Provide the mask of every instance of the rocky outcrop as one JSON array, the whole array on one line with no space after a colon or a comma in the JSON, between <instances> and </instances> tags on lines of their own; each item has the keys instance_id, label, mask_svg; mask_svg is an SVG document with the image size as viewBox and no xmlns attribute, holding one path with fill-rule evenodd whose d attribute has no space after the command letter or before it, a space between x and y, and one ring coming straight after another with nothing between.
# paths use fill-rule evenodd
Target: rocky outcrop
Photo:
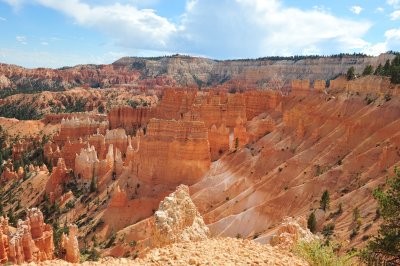
<instances>
[{"instance_id":1,"label":"rocky outcrop","mask_svg":"<svg viewBox=\"0 0 400 266\"><path fill-rule=\"evenodd\" d=\"M151 185L158 184L167 185L171 188L183 183L189 185L194 183L209 169L211 161L209 144L208 139L208 132L203 122L197 121L181 121L171 120L151 119L147 127L146 135L141 138L138 150L130 152L129 157L132 163L132 172L138 177L140 181ZM129 160L125 162L129 165Z\"/></svg>"},{"instance_id":2,"label":"rocky outcrop","mask_svg":"<svg viewBox=\"0 0 400 266\"><path fill-rule=\"evenodd\" d=\"M245 121L243 120L240 117L236 119L236 126L235 124L233 135L234 139L234 143L231 147L236 149L245 145L249 142L249 138L246 127L244 125Z\"/></svg>"},{"instance_id":3,"label":"rocky outcrop","mask_svg":"<svg viewBox=\"0 0 400 266\"><path fill-rule=\"evenodd\" d=\"M306 95L310 93L311 92L310 85L310 80L297 80L297 79L291 81L291 86L292 92L290 92L294 95Z\"/></svg>"},{"instance_id":4,"label":"rocky outcrop","mask_svg":"<svg viewBox=\"0 0 400 266\"><path fill-rule=\"evenodd\" d=\"M12 155L13 161L17 161L21 160L23 155L25 152L29 152L32 148L33 144L33 140L19 140L13 145L12 150ZM37 137L35 140L38 141Z\"/></svg>"},{"instance_id":5,"label":"rocky outcrop","mask_svg":"<svg viewBox=\"0 0 400 266\"><path fill-rule=\"evenodd\" d=\"M52 172L47 182L45 189L46 194L50 196L50 198L51 202L55 202L55 199L59 198L62 194L63 187L62 186L67 179L68 177L67 170L64 159L60 158L58 160L57 166L54 167Z\"/></svg>"},{"instance_id":6,"label":"rocky outcrop","mask_svg":"<svg viewBox=\"0 0 400 266\"><path fill-rule=\"evenodd\" d=\"M327 85L325 80L315 80L314 82L313 89L314 87L314 91L320 92L325 90L326 89L326 85Z\"/></svg>"},{"instance_id":7,"label":"rocky outcrop","mask_svg":"<svg viewBox=\"0 0 400 266\"><path fill-rule=\"evenodd\" d=\"M141 127L146 125L150 119L156 117L156 108L133 108L129 106L120 106L118 107L113 107L108 114L108 118L110 125L110 129L124 128L129 134L134 133L135 130Z\"/></svg>"},{"instance_id":8,"label":"rocky outcrop","mask_svg":"<svg viewBox=\"0 0 400 266\"><path fill-rule=\"evenodd\" d=\"M61 125L60 132L56 135L55 135L53 139L55 143L62 146L70 139L86 138L87 137L98 132L104 134L108 126L108 122L99 122L88 118L81 120L75 117L69 119L69 118L61 120Z\"/></svg>"},{"instance_id":9,"label":"rocky outcrop","mask_svg":"<svg viewBox=\"0 0 400 266\"><path fill-rule=\"evenodd\" d=\"M126 207L128 206L128 198L127 194L125 190L121 190L119 186L117 186L117 187L114 191L110 202L109 207L113 207L117 208Z\"/></svg>"},{"instance_id":10,"label":"rocky outcrop","mask_svg":"<svg viewBox=\"0 0 400 266\"><path fill-rule=\"evenodd\" d=\"M88 182L92 180L92 178L99 178L111 171L117 173L118 175L121 173L123 165L121 153L117 148L115 153L112 143L108 147L108 152L104 160L98 160L97 153L94 146L89 146L85 149L81 149L80 153L76 155L75 160L74 173L81 179L85 182Z\"/></svg>"},{"instance_id":11,"label":"rocky outcrop","mask_svg":"<svg viewBox=\"0 0 400 266\"><path fill-rule=\"evenodd\" d=\"M258 115L267 111L272 111L277 109L282 102L282 96L281 92L277 91L270 90L260 91L255 90L251 90L244 93L246 109L246 114L247 120L251 120Z\"/></svg>"},{"instance_id":12,"label":"rocky outcrop","mask_svg":"<svg viewBox=\"0 0 400 266\"><path fill-rule=\"evenodd\" d=\"M345 76L341 76L336 79L330 81L330 89L342 90L346 90L353 93L360 93L377 94L400 95L400 86L398 85L396 86L390 83L390 79L388 77L374 76L368 76L357 78L353 80L347 80Z\"/></svg>"},{"instance_id":13,"label":"rocky outcrop","mask_svg":"<svg viewBox=\"0 0 400 266\"><path fill-rule=\"evenodd\" d=\"M61 237L61 241L60 245L61 249L65 251L65 258L64 258L67 262L74 263L78 263L80 260L80 254L78 240L77 236L78 230L77 226L71 224L67 227L69 228L69 233L67 237L67 235L63 233Z\"/></svg>"},{"instance_id":14,"label":"rocky outcrop","mask_svg":"<svg viewBox=\"0 0 400 266\"><path fill-rule=\"evenodd\" d=\"M8 224L8 219L1 217L0 220L0 261L4 263L8 262L17 264L34 262L36 263L42 261L54 259L54 248L52 227L49 225L44 223L42 214L40 210L34 208L27 210L27 217L25 221L19 220L17 226L15 233L11 233Z\"/></svg>"},{"instance_id":15,"label":"rocky outcrop","mask_svg":"<svg viewBox=\"0 0 400 266\"><path fill-rule=\"evenodd\" d=\"M271 239L270 244L273 246L277 246L281 249L289 250L295 245L300 242L310 242L320 239L316 235L312 234L307 227L307 222L305 218L301 217L296 219L291 217L286 217L283 222L278 228L277 232Z\"/></svg>"},{"instance_id":16,"label":"rocky outcrop","mask_svg":"<svg viewBox=\"0 0 400 266\"><path fill-rule=\"evenodd\" d=\"M218 129L214 124L211 128L208 134L210 149L211 157L212 161L214 161L221 157L222 153L223 154L230 149L230 140L229 142L230 133L229 129L223 124L221 124L221 125Z\"/></svg>"},{"instance_id":17,"label":"rocky outcrop","mask_svg":"<svg viewBox=\"0 0 400 266\"><path fill-rule=\"evenodd\" d=\"M66 119L70 119L76 118L80 120L84 120L88 118L92 120L100 122L104 122L107 118L107 116L102 114L83 113L79 113L73 112L75 113L53 113L45 115L42 119L43 123L48 124L59 124L63 121L62 120L66 121Z\"/></svg>"},{"instance_id":18,"label":"rocky outcrop","mask_svg":"<svg viewBox=\"0 0 400 266\"><path fill-rule=\"evenodd\" d=\"M176 191L168 196L162 201L160 202L159 209L154 213L155 218L154 241L152 246L162 246L174 243L185 242L192 242L207 239L209 236L209 231L196 207L192 201L189 194L189 188L183 184L177 187Z\"/></svg>"}]
</instances>

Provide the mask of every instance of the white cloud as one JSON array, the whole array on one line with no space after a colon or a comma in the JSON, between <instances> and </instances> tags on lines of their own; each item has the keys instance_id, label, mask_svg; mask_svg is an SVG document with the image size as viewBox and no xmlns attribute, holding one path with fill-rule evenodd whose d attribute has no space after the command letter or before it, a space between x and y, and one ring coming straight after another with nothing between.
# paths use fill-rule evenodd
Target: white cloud
<instances>
[{"instance_id":1,"label":"white cloud","mask_svg":"<svg viewBox=\"0 0 400 266\"><path fill-rule=\"evenodd\" d=\"M25 45L27 44L27 40L26 36L16 36L16 41L20 43L21 44Z\"/></svg>"},{"instance_id":2,"label":"white cloud","mask_svg":"<svg viewBox=\"0 0 400 266\"><path fill-rule=\"evenodd\" d=\"M289 55L319 52L325 54L359 51L370 44L362 38L372 25L370 22L339 18L320 8L305 10L289 7L279 0L186 0L186 10L179 21L174 23L150 9L139 9L130 2L140 0L128 0L118 3L102 0L44 0L33 0L28 3L35 3L58 11L73 19L76 23L84 27L95 29L111 37L117 45L124 47L126 51L138 50L157 51L168 51L220 58L232 58L255 57L270 55ZM21 5L24 0L3 0L16 6Z\"/></svg>"},{"instance_id":3,"label":"white cloud","mask_svg":"<svg viewBox=\"0 0 400 266\"><path fill-rule=\"evenodd\" d=\"M363 8L360 6L352 6L350 9L351 12L358 15L359 14L362 12Z\"/></svg>"},{"instance_id":4,"label":"white cloud","mask_svg":"<svg viewBox=\"0 0 400 266\"><path fill-rule=\"evenodd\" d=\"M191 43L190 49L198 54L204 54L215 57L255 57L269 55L285 55L302 54L306 51L315 50L325 53L331 53L350 50L363 47L367 44L362 38L371 25L368 21L360 22L338 18L330 14L316 10L304 10L283 6L282 2L277 0L238 0L234 1L224 0L219 1L211 0L191 1L190 9L186 13L182 23L183 33L178 43L182 44ZM186 49L182 45L180 49Z\"/></svg>"},{"instance_id":5,"label":"white cloud","mask_svg":"<svg viewBox=\"0 0 400 266\"><path fill-rule=\"evenodd\" d=\"M385 32L385 37L388 39L395 39L400 40L400 28L396 29L391 29Z\"/></svg>"},{"instance_id":6,"label":"white cloud","mask_svg":"<svg viewBox=\"0 0 400 266\"><path fill-rule=\"evenodd\" d=\"M382 13L386 10L382 7L377 7L375 12L380 13Z\"/></svg>"},{"instance_id":7,"label":"white cloud","mask_svg":"<svg viewBox=\"0 0 400 266\"><path fill-rule=\"evenodd\" d=\"M400 0L387 0L387 4L392 6L397 7L400 5Z\"/></svg>"},{"instance_id":8,"label":"white cloud","mask_svg":"<svg viewBox=\"0 0 400 266\"><path fill-rule=\"evenodd\" d=\"M326 7L323 5L314 5L312 8L315 10L322 12L330 12L331 9L327 7Z\"/></svg>"},{"instance_id":9,"label":"white cloud","mask_svg":"<svg viewBox=\"0 0 400 266\"><path fill-rule=\"evenodd\" d=\"M6 18L2 17L0 17L0 21L6 21Z\"/></svg>"},{"instance_id":10,"label":"white cloud","mask_svg":"<svg viewBox=\"0 0 400 266\"><path fill-rule=\"evenodd\" d=\"M50 44L48 42L44 41L40 43L42 44L40 45L47 46Z\"/></svg>"},{"instance_id":11,"label":"white cloud","mask_svg":"<svg viewBox=\"0 0 400 266\"><path fill-rule=\"evenodd\" d=\"M57 10L72 18L80 25L98 30L110 36L121 46L132 47L142 49L156 49L165 48L169 38L176 30L175 25L171 23L165 18L157 15L154 10L148 9L138 9L132 5L116 3L109 5L102 5L92 6L80 0L33 0L37 3L49 8ZM9 1L16 1L14 0L6 0Z\"/></svg>"},{"instance_id":12,"label":"white cloud","mask_svg":"<svg viewBox=\"0 0 400 266\"><path fill-rule=\"evenodd\" d=\"M400 10L397 10L395 11L390 14L391 20L395 20L400 19Z\"/></svg>"},{"instance_id":13,"label":"white cloud","mask_svg":"<svg viewBox=\"0 0 400 266\"><path fill-rule=\"evenodd\" d=\"M382 53L386 52L390 50L398 50L398 47L400 47L400 28L396 28L398 29L391 29L386 31L384 35L386 41L378 43L374 45L368 45L364 48L362 52L371 55L378 55Z\"/></svg>"}]
</instances>

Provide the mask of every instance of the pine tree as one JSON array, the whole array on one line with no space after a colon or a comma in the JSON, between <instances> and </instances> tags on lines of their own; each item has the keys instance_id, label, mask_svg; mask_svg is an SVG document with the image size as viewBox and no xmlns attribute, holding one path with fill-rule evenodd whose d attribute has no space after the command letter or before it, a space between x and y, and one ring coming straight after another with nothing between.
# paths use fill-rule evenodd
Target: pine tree
<instances>
[{"instance_id":1,"label":"pine tree","mask_svg":"<svg viewBox=\"0 0 400 266\"><path fill-rule=\"evenodd\" d=\"M323 209L325 211L329 208L330 202L329 192L326 190L325 190L322 195L321 197L320 204L321 209Z\"/></svg>"},{"instance_id":2,"label":"pine tree","mask_svg":"<svg viewBox=\"0 0 400 266\"><path fill-rule=\"evenodd\" d=\"M347 76L346 74L347 80L351 80L355 79L355 71L354 67L350 67L347 72Z\"/></svg>"},{"instance_id":3,"label":"pine tree","mask_svg":"<svg viewBox=\"0 0 400 266\"><path fill-rule=\"evenodd\" d=\"M371 65L367 65L369 66L366 66L362 74L363 76L372 75L374 72L373 67Z\"/></svg>"},{"instance_id":4,"label":"pine tree","mask_svg":"<svg viewBox=\"0 0 400 266\"><path fill-rule=\"evenodd\" d=\"M97 186L96 181L94 175L93 175L91 180L90 187L90 192L92 193L97 191Z\"/></svg>"},{"instance_id":5,"label":"pine tree","mask_svg":"<svg viewBox=\"0 0 400 266\"><path fill-rule=\"evenodd\" d=\"M315 214L313 211L309 216L307 222L307 226L309 230L313 233L317 232L316 231L316 228L317 224Z\"/></svg>"},{"instance_id":6,"label":"pine tree","mask_svg":"<svg viewBox=\"0 0 400 266\"><path fill-rule=\"evenodd\" d=\"M374 73L374 75L379 75L379 76L383 75L383 69L382 64L379 64Z\"/></svg>"},{"instance_id":7,"label":"pine tree","mask_svg":"<svg viewBox=\"0 0 400 266\"><path fill-rule=\"evenodd\" d=\"M385 64L383 68L383 73L381 73L385 76L390 76L390 71L391 65L389 59L388 59Z\"/></svg>"},{"instance_id":8,"label":"pine tree","mask_svg":"<svg viewBox=\"0 0 400 266\"><path fill-rule=\"evenodd\" d=\"M395 176L387 181L388 189L384 192L380 187L374 191L374 196L378 201L380 211L383 221L378 232L378 236L369 243L363 255L368 264L378 265L382 264L389 265L400 265L400 189L400 169L395 168Z\"/></svg>"},{"instance_id":9,"label":"pine tree","mask_svg":"<svg viewBox=\"0 0 400 266\"><path fill-rule=\"evenodd\" d=\"M400 66L392 66L391 71L391 83L396 84L400 84Z\"/></svg>"}]
</instances>

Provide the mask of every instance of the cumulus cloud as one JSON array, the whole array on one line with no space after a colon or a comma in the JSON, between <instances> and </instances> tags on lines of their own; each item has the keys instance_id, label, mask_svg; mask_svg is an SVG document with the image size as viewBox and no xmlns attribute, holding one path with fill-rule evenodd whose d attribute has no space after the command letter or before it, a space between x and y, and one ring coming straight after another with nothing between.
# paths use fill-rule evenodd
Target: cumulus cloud
<instances>
[{"instance_id":1,"label":"cumulus cloud","mask_svg":"<svg viewBox=\"0 0 400 266\"><path fill-rule=\"evenodd\" d=\"M400 5L400 0L387 0L387 4L392 6L397 7Z\"/></svg>"},{"instance_id":2,"label":"cumulus cloud","mask_svg":"<svg viewBox=\"0 0 400 266\"><path fill-rule=\"evenodd\" d=\"M385 41L372 45L373 44L368 45L364 48L362 52L371 55L378 55L382 53L386 52L390 50L396 50L400 45L400 28L393 28L395 29L390 29L386 31L384 35L385 39Z\"/></svg>"},{"instance_id":3,"label":"cumulus cloud","mask_svg":"<svg viewBox=\"0 0 400 266\"><path fill-rule=\"evenodd\" d=\"M134 0L124 0L117 3L101 0L32 0L28 3L35 3L58 11L73 19L76 23L84 27L95 29L111 37L117 45L130 49L160 51L169 51L209 56L219 58L231 58L256 57L270 55L289 55L311 53L329 53L357 51L371 45L362 38L372 25L367 21L358 21L336 17L328 12L317 8L306 10L288 7L280 0L187 0L186 5L186 11L181 15L180 20L174 23L157 14L155 10L138 8ZM19 7L25 0L2 0Z\"/></svg>"},{"instance_id":4,"label":"cumulus cloud","mask_svg":"<svg viewBox=\"0 0 400 266\"><path fill-rule=\"evenodd\" d=\"M390 14L391 20L395 20L400 19L400 10L397 10L395 11Z\"/></svg>"},{"instance_id":5,"label":"cumulus cloud","mask_svg":"<svg viewBox=\"0 0 400 266\"><path fill-rule=\"evenodd\" d=\"M283 55L302 54L311 50L332 53L339 51L347 51L364 47L367 43L361 38L372 25L368 22L359 22L338 18L328 13L313 9L305 10L283 6L282 2L277 0L238 0L234 1L224 0L217 1L211 0L192 0L182 23L183 32L181 44L192 43L191 48L200 54L208 54L212 56L233 57L249 57L271 55Z\"/></svg>"},{"instance_id":6,"label":"cumulus cloud","mask_svg":"<svg viewBox=\"0 0 400 266\"><path fill-rule=\"evenodd\" d=\"M363 8L360 6L352 6L350 9L351 12L358 15L359 14L362 12Z\"/></svg>"},{"instance_id":7,"label":"cumulus cloud","mask_svg":"<svg viewBox=\"0 0 400 266\"><path fill-rule=\"evenodd\" d=\"M21 44L25 45L27 44L27 40L26 36L16 36L16 41Z\"/></svg>"},{"instance_id":8,"label":"cumulus cloud","mask_svg":"<svg viewBox=\"0 0 400 266\"><path fill-rule=\"evenodd\" d=\"M119 45L143 49L156 49L165 48L172 33L176 32L176 27L165 18L157 15L154 10L148 9L139 9L130 4L120 4L120 3L100 5L90 5L80 0L33 0L28 3L34 2L41 5L61 12L74 19L76 23L85 27L97 29L113 38ZM16 7L21 6L25 0L3 0Z\"/></svg>"}]
</instances>

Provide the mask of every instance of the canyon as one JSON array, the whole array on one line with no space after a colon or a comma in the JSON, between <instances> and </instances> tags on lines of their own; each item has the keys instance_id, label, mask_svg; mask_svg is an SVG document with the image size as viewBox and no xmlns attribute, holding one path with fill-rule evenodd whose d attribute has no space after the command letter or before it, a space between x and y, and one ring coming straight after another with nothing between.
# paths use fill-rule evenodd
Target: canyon
<instances>
[{"instance_id":1,"label":"canyon","mask_svg":"<svg viewBox=\"0 0 400 266\"><path fill-rule=\"evenodd\" d=\"M37 69L29 70L1 64L0 74L11 80L1 84L15 90L32 79L58 90L12 95L0 100L0 106L24 106L34 102L33 106L44 113L39 119L18 120L14 118L0 118L2 147L1 200L2 214L10 217L1 219L0 262L60 265L102 257L98 263L147 265L152 263L199 264L215 260L221 263L255 262L279 265L308 265L305 260L289 251L299 243L333 239L339 243L341 253L363 248L382 222L372 190L383 185L400 161L400 86L391 83L388 77L368 75L349 80L343 75L351 65L359 72L368 64L375 66L394 57L390 53L377 57L346 56L335 58L302 59L297 61L261 59L255 60L219 61L181 56L158 58L123 58L108 66L80 66L58 70ZM324 190L330 193L330 207L324 210L319 205ZM316 222L316 231L313 235L307 228L307 219L313 212ZM81 85L96 83L113 88L97 89ZM269 81L277 76L285 77L276 88ZM85 103L77 113L73 107L83 99ZM327 238L324 232L332 224L332 234ZM196 86L198 80L210 87ZM220 254L230 254L225 260ZM355 221L355 211L360 219Z\"/></svg>"},{"instance_id":2,"label":"canyon","mask_svg":"<svg viewBox=\"0 0 400 266\"><path fill-rule=\"evenodd\" d=\"M384 65L386 61L394 58L393 54L383 54L378 57L354 55L341 55L330 57L281 58L277 57L253 59L233 60L227 60L223 61L204 58L179 55L149 58L127 57L122 58L109 65L82 65L57 69L40 68L36 69L27 69L13 65L0 64L0 90L15 90L25 92L40 90L48 90L52 91L65 90L81 86L106 88L116 86L141 88L172 87L182 86L187 87L202 87L232 82L244 87L256 85L262 87L275 78L279 77L289 81L294 79L325 80L334 79L339 74L345 74L349 67L354 66L357 73L361 73L367 65L371 65L375 68L380 64Z\"/></svg>"}]
</instances>

